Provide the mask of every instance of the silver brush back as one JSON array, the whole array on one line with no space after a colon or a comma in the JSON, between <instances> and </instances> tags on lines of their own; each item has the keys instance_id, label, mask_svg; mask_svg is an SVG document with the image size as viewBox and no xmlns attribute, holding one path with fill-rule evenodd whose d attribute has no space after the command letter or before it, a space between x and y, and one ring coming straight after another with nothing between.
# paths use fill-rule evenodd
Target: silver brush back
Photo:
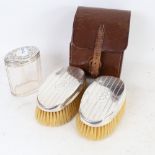
<instances>
[{"instance_id":1,"label":"silver brush back","mask_svg":"<svg viewBox=\"0 0 155 155\"><path fill-rule=\"evenodd\" d=\"M82 98L79 111L81 120L88 125L93 126L100 126L106 124L112 120L117 114L121 108L122 105L125 101L126 94L125 91L125 86L123 82L123 81L118 78L110 76L102 76L98 78L87 88Z\"/></svg>"},{"instance_id":2,"label":"silver brush back","mask_svg":"<svg viewBox=\"0 0 155 155\"><path fill-rule=\"evenodd\" d=\"M79 94L83 88L83 85L85 81L85 76L84 71L78 68L69 66L71 67L63 68L59 69L55 71L49 76L45 82L41 87L39 90L38 97L38 106L42 109L46 111L50 111L55 112L53 111L58 111L62 110L65 106L72 102Z\"/></svg>"}]
</instances>

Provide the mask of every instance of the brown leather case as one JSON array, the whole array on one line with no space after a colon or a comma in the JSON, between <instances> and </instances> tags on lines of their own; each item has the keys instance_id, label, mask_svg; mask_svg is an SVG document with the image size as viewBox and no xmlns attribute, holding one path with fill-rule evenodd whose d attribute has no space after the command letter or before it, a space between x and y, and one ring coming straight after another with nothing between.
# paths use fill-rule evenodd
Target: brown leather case
<instances>
[{"instance_id":1,"label":"brown leather case","mask_svg":"<svg viewBox=\"0 0 155 155\"><path fill-rule=\"evenodd\" d=\"M87 74L93 76L91 77L96 77L100 75L109 75L113 76L120 77L122 63L124 51L126 48L128 43L128 39L130 20L130 15L131 15L130 11L117 10L109 9L98 8L82 7L78 7L75 16L74 20L73 27L72 39L70 45L70 65L78 67L83 69Z\"/></svg>"}]
</instances>

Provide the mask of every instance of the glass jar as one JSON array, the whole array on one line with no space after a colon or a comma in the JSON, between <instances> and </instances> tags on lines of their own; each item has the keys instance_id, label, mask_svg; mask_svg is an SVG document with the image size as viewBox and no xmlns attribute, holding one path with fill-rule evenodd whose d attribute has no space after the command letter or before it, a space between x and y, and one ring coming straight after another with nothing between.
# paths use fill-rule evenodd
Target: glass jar
<instances>
[{"instance_id":1,"label":"glass jar","mask_svg":"<svg viewBox=\"0 0 155 155\"><path fill-rule=\"evenodd\" d=\"M30 46L27 46L19 48L13 50L6 55L5 60L4 58L7 74L9 83L11 91L12 94L16 96L22 96L30 94L34 92L39 86L41 82L41 67L40 56L40 52L36 47Z\"/></svg>"}]
</instances>

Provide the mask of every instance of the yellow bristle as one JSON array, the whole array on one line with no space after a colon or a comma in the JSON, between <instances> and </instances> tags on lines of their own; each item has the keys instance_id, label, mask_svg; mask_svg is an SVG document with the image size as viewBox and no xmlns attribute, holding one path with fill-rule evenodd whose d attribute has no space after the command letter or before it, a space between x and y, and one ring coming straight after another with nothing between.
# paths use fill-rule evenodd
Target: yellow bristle
<instances>
[{"instance_id":1,"label":"yellow bristle","mask_svg":"<svg viewBox=\"0 0 155 155\"><path fill-rule=\"evenodd\" d=\"M83 94L86 87L86 84L84 84L83 89L79 95L68 105L63 109L59 111L55 112L50 112L44 111L38 107L36 107L35 116L38 122L41 124L49 126L58 126L66 123L70 121L75 115L78 111L81 99Z\"/></svg>"},{"instance_id":2,"label":"yellow bristle","mask_svg":"<svg viewBox=\"0 0 155 155\"><path fill-rule=\"evenodd\" d=\"M77 128L80 134L85 137L92 140L99 140L111 134L115 128L117 124L118 124L122 117L124 113L125 109L125 102L122 106L120 111L119 112L113 120L107 124L103 126L97 127L92 127L87 125L81 121L79 113L76 118L76 122Z\"/></svg>"}]
</instances>

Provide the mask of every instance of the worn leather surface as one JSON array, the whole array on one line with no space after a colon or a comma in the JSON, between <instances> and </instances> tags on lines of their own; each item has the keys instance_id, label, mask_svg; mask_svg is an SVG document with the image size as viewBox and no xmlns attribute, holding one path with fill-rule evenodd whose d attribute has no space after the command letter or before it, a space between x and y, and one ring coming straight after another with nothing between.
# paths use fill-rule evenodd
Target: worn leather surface
<instances>
[{"instance_id":1,"label":"worn leather surface","mask_svg":"<svg viewBox=\"0 0 155 155\"><path fill-rule=\"evenodd\" d=\"M98 8L82 7L78 7L75 17L73 25L73 29L72 38L70 45L70 65L72 65L84 69L84 71L90 75L90 62L93 58L93 54L95 46L96 35L99 27L101 25L103 25L105 30L104 34L102 51L101 54L101 65L99 73L99 75L109 75L118 77L120 76L123 57L124 51L126 49L128 42L128 38L130 22L130 11L118 10Z\"/></svg>"}]
</instances>

